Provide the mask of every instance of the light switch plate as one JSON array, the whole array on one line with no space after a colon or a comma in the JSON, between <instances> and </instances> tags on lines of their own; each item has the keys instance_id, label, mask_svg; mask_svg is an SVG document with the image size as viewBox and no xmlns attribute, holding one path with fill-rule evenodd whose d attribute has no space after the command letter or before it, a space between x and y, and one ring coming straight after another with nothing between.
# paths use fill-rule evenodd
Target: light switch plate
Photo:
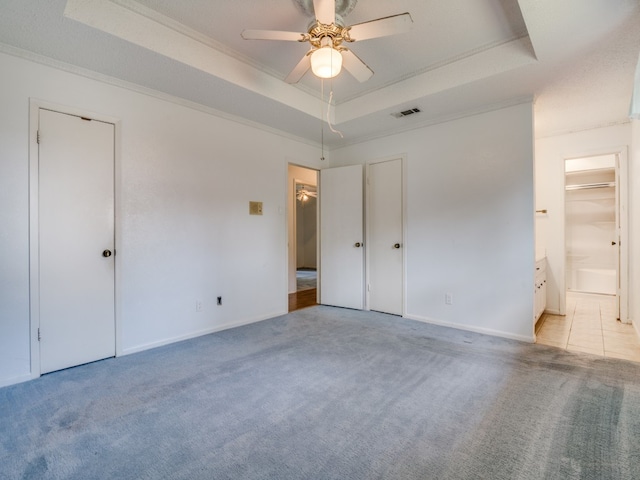
<instances>
[{"instance_id":1,"label":"light switch plate","mask_svg":"<svg viewBox=\"0 0 640 480\"><path fill-rule=\"evenodd\" d=\"M249 204L249 211L250 215L263 215L263 204L262 202L254 201L250 201Z\"/></svg>"}]
</instances>

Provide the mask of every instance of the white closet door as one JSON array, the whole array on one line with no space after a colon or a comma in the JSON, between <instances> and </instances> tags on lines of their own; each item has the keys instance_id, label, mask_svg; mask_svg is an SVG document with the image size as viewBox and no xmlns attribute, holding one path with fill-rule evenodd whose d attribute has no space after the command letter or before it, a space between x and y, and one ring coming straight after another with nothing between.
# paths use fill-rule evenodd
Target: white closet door
<instances>
[{"instance_id":1,"label":"white closet door","mask_svg":"<svg viewBox=\"0 0 640 480\"><path fill-rule=\"evenodd\" d=\"M364 307L364 266L363 243L363 171L361 165L345 167L327 169L320 171L320 230L321 234L320 283L320 303L328 305L359 309Z\"/></svg>"},{"instance_id":2,"label":"white closet door","mask_svg":"<svg viewBox=\"0 0 640 480\"><path fill-rule=\"evenodd\" d=\"M39 204L40 350L41 374L109 357L115 356L114 266L114 125L41 109L39 113Z\"/></svg>"},{"instance_id":3,"label":"white closet door","mask_svg":"<svg viewBox=\"0 0 640 480\"><path fill-rule=\"evenodd\" d=\"M369 164L367 185L368 191L367 236L368 298L368 307L372 310L399 315L403 315L403 252L404 248L402 214L403 210L402 175L402 159Z\"/></svg>"}]
</instances>

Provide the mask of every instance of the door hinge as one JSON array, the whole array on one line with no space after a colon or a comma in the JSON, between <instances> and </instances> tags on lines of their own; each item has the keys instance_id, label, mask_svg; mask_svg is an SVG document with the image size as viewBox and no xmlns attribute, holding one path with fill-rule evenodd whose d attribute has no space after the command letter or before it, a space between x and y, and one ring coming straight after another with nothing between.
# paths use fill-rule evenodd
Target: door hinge
<instances>
[{"instance_id":1,"label":"door hinge","mask_svg":"<svg viewBox=\"0 0 640 480\"><path fill-rule=\"evenodd\" d=\"M37 340L40 341L41 341L41 337L40 328L38 328L37 331Z\"/></svg>"},{"instance_id":2,"label":"door hinge","mask_svg":"<svg viewBox=\"0 0 640 480\"><path fill-rule=\"evenodd\" d=\"M39 130L38 129L36 136L36 140L37 144L40 144L40 139L41 139Z\"/></svg>"},{"instance_id":3,"label":"door hinge","mask_svg":"<svg viewBox=\"0 0 640 480\"><path fill-rule=\"evenodd\" d=\"M370 292L370 284L367 284L367 291Z\"/></svg>"}]
</instances>

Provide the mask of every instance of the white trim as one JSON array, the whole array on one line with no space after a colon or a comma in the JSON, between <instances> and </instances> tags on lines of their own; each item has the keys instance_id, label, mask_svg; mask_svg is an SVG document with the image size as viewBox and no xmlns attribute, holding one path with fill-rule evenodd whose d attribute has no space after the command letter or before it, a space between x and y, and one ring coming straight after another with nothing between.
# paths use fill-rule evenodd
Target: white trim
<instances>
[{"instance_id":1,"label":"white trim","mask_svg":"<svg viewBox=\"0 0 640 480\"><path fill-rule=\"evenodd\" d=\"M40 376L40 353L38 337L38 329L40 324L39 315L39 214L38 206L39 201L39 171L37 134L38 130L40 102L30 99L29 112L29 209L29 311L30 333L30 378L36 378Z\"/></svg>"},{"instance_id":2,"label":"white trim","mask_svg":"<svg viewBox=\"0 0 640 480\"><path fill-rule=\"evenodd\" d=\"M114 265L115 271L114 275L115 315L115 334L116 346L115 355L117 357L123 354L123 328L122 324L123 314L121 285L123 285L122 276L123 269L122 258L118 253L123 242L121 223L120 219L124 218L124 211L121 199L120 192L124 191L122 183L122 145L121 141L122 135L122 122L118 119L114 119L109 123L113 123L115 127L114 136L114 201Z\"/></svg>"},{"instance_id":3,"label":"white trim","mask_svg":"<svg viewBox=\"0 0 640 480\"><path fill-rule=\"evenodd\" d=\"M31 380L33 377L29 374L25 374L27 375L23 375L1 379L0 380L0 388L16 384L25 382Z\"/></svg>"},{"instance_id":4,"label":"white trim","mask_svg":"<svg viewBox=\"0 0 640 480\"><path fill-rule=\"evenodd\" d=\"M123 349L122 355L127 355L137 353L151 349L172 344L178 342L218 332L267 320L288 314L288 312L279 311L265 315L226 324L202 330L145 344Z\"/></svg>"},{"instance_id":5,"label":"white trim","mask_svg":"<svg viewBox=\"0 0 640 480\"><path fill-rule=\"evenodd\" d=\"M365 219L364 223L365 227L365 277L365 286L364 284L365 297L364 310L370 310L370 292L368 288L370 281L370 262L369 245L371 244L369 226L370 199L369 176L371 165L397 160L401 160L401 165L402 213L402 237L401 241L402 249L402 298L401 315L405 315L407 302L407 267L407 246L406 242L407 236L407 168L408 162L406 153L404 153L365 161L365 177L364 181L365 191L365 205L364 211Z\"/></svg>"},{"instance_id":6,"label":"white trim","mask_svg":"<svg viewBox=\"0 0 640 480\"><path fill-rule=\"evenodd\" d=\"M285 196L286 234L287 278L286 282L287 304L288 306L288 295L295 293L290 291L289 287L290 263L292 257L293 257L297 263L297 217L295 195L295 187L296 183L307 183L294 177L290 177L289 168L291 166L316 172L316 189L318 196L316 202L316 269L317 273L316 302L319 303L320 295L320 267L321 263L320 258L320 188L319 184L320 180L320 169L308 166L297 162L292 159L286 158L286 187ZM294 251L291 258L290 253L291 246L290 243L289 218L290 214L293 219L293 227ZM294 199L289 198L289 188L291 185L290 180L293 180L293 189Z\"/></svg>"},{"instance_id":7,"label":"white trim","mask_svg":"<svg viewBox=\"0 0 640 480\"><path fill-rule=\"evenodd\" d=\"M562 168L564 185L565 168L566 160L578 158L606 155L615 155L618 159L619 183L616 187L619 191L620 246L619 259L620 270L618 274L620 279L620 322L625 323L632 323L629 314L629 241L628 210L629 203L628 184L629 180L628 145L604 147L564 156ZM566 314L566 277L567 273L566 256L562 257L562 275L559 283L560 303L561 316ZM561 206L563 222L562 231L562 252L566 249L566 202L566 192L563 188L563 201Z\"/></svg>"},{"instance_id":8,"label":"white trim","mask_svg":"<svg viewBox=\"0 0 640 480\"><path fill-rule=\"evenodd\" d=\"M321 148L320 142L315 141L286 132L255 121L249 120L239 116L231 114L191 101L130 82L106 75L84 68L11 46L0 42L0 52L9 55L56 69L62 71L113 86L144 95L207 114L239 124L253 128L314 147Z\"/></svg>"},{"instance_id":9,"label":"white trim","mask_svg":"<svg viewBox=\"0 0 640 480\"><path fill-rule=\"evenodd\" d=\"M413 315L404 315L403 317L408 319L430 324L453 328L459 330L468 331L487 335L521 341L529 343L535 343L535 335L528 336L524 335L519 335L497 330L467 325L463 325L421 316Z\"/></svg>"},{"instance_id":10,"label":"white trim","mask_svg":"<svg viewBox=\"0 0 640 480\"><path fill-rule=\"evenodd\" d=\"M618 194L619 198L620 245L619 260L620 270L619 274L620 282L620 319L622 323L631 323L631 319L629 315L629 221L628 213L629 209L629 191L628 187L629 179L628 146L619 149L618 155L619 167L619 185L615 186L620 189Z\"/></svg>"},{"instance_id":11,"label":"white trim","mask_svg":"<svg viewBox=\"0 0 640 480\"><path fill-rule=\"evenodd\" d=\"M69 73L171 103L269 133L313 147L320 148L322 143L289 133L258 122L254 121L172 95L71 64L54 59L0 42L0 52ZM368 135L337 140L331 144L324 144L325 153L349 146L355 145L391 136L486 113L527 103L533 102L533 96L523 96L454 114L426 120L428 121L406 123L396 129L392 128ZM603 126L595 126L584 129L600 128ZM621 123L610 124L616 125Z\"/></svg>"},{"instance_id":12,"label":"white trim","mask_svg":"<svg viewBox=\"0 0 640 480\"><path fill-rule=\"evenodd\" d=\"M535 136L535 139L551 138L553 137L589 131L629 124L631 121L628 117L624 117L617 121L608 122L604 123L591 125L577 128L569 128L561 130L558 130L547 133L540 134Z\"/></svg>"},{"instance_id":13,"label":"white trim","mask_svg":"<svg viewBox=\"0 0 640 480\"><path fill-rule=\"evenodd\" d=\"M284 76L274 69L257 61L250 57L230 48L226 45L165 15L155 10L149 8L139 3L135 0L110 0L111 2L148 19L205 45L213 49L265 73L279 80L284 81ZM319 92L316 88L312 88L301 83L290 85L299 89L310 95L315 97L320 100Z\"/></svg>"},{"instance_id":14,"label":"white trim","mask_svg":"<svg viewBox=\"0 0 640 480\"><path fill-rule=\"evenodd\" d=\"M38 337L38 330L40 326L40 308L39 299L40 289L39 250L39 154L37 139L37 134L39 126L39 111L43 109L71 115L89 118L114 125L114 245L114 251L118 251L121 238L119 224L120 203L119 194L121 185L119 172L121 164L120 143L121 122L118 118L69 106L54 103L30 97L29 102L29 288L30 306L29 310L30 326L30 379L37 378L41 375L40 360L40 351ZM121 303L119 273L121 269L117 253L115 259L114 285L115 347L116 357L122 353Z\"/></svg>"},{"instance_id":15,"label":"white trim","mask_svg":"<svg viewBox=\"0 0 640 480\"><path fill-rule=\"evenodd\" d=\"M452 114L428 119L424 121L412 120L408 123L403 122L403 124L397 128L389 128L383 131L357 137L340 139L332 144L324 145L325 151L331 151L380 139L391 136L422 129L432 126L447 123L504 109L533 102L534 97L529 95L527 96L514 98L507 100Z\"/></svg>"},{"instance_id":16,"label":"white trim","mask_svg":"<svg viewBox=\"0 0 640 480\"><path fill-rule=\"evenodd\" d=\"M270 75L211 46L211 41L191 31L192 35L185 34L185 28L177 26L177 22L166 19L161 23L157 21L161 18L161 14L141 14L138 9L127 8L114 2L100 0L67 0L64 10L64 17L74 20L161 55L171 60L179 62L223 81L228 82L321 120L321 116L317 109L317 95L311 95L286 83L282 79Z\"/></svg>"},{"instance_id":17,"label":"white trim","mask_svg":"<svg viewBox=\"0 0 640 480\"><path fill-rule=\"evenodd\" d=\"M520 45L524 43L531 45L531 49L534 56L533 47L530 42L530 37L528 33L519 33L505 39L496 40L437 62L418 69L375 87L347 97L339 101L336 106L340 105L370 94L375 93L403 82L418 76L423 75L454 64L470 58L476 55L514 43Z\"/></svg>"}]
</instances>

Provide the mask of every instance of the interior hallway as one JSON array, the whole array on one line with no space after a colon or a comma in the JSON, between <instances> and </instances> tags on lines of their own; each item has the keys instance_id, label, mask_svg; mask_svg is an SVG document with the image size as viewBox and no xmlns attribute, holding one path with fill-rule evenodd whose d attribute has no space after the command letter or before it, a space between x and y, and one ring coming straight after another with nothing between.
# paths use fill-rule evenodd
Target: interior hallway
<instances>
[{"instance_id":1,"label":"interior hallway","mask_svg":"<svg viewBox=\"0 0 640 480\"><path fill-rule=\"evenodd\" d=\"M536 343L558 347L566 350L640 362L640 340L631 324L623 324L616 319L615 310L615 296L567 292L567 316L561 316L544 313L536 326Z\"/></svg>"},{"instance_id":2,"label":"interior hallway","mask_svg":"<svg viewBox=\"0 0 640 480\"><path fill-rule=\"evenodd\" d=\"M317 273L316 269L307 268L297 269L296 275L297 285L297 292L289 294L289 312L315 305L317 305Z\"/></svg>"}]
</instances>

